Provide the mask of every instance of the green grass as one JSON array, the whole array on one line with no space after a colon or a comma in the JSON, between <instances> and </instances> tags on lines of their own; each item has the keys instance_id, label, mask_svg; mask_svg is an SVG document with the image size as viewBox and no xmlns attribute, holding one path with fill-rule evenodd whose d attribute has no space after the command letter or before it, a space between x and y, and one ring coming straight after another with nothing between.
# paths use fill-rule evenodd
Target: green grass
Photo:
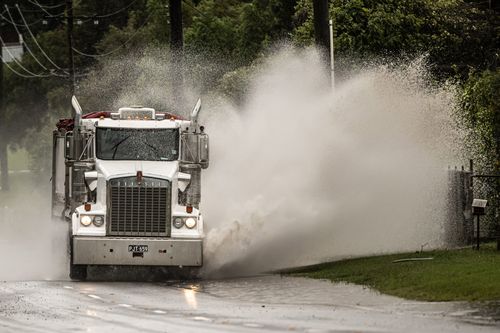
<instances>
[{"instance_id":1,"label":"green grass","mask_svg":"<svg viewBox=\"0 0 500 333\"><path fill-rule=\"evenodd\" d=\"M342 281L369 286L383 293L410 299L432 301L469 301L500 300L500 252L496 251L496 244L484 244L480 251L469 249L432 251L421 253L412 253L378 256L346 260L307 267L289 273L295 275L321 279L329 279L333 281ZM433 261L420 261L396 263L392 263L392 260L416 257L434 257Z\"/></svg>"}]
</instances>

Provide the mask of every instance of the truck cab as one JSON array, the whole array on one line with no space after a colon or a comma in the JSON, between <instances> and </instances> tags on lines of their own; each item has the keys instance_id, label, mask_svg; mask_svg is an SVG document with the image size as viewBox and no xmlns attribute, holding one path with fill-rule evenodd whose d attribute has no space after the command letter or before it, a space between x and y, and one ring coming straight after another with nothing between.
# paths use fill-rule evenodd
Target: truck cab
<instances>
[{"instance_id":1,"label":"truck cab","mask_svg":"<svg viewBox=\"0 0 500 333\"><path fill-rule=\"evenodd\" d=\"M113 112L97 112L83 115L78 101L73 96L74 118L60 121L54 133L53 180L52 194L53 214L70 222L70 278L81 280L86 279L88 265L124 266L158 266L190 269L202 267L203 261L204 220L199 207L201 199L201 171L209 166L208 137L204 132L203 126L198 126L197 118L202 104L199 100L189 121L174 115L139 106L125 107Z\"/></svg>"}]
</instances>

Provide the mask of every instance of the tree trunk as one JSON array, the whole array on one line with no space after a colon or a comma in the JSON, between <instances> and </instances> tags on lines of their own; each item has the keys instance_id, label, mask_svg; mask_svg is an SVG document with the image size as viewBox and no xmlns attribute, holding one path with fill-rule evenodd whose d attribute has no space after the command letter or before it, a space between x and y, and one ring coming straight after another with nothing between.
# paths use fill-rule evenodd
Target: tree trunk
<instances>
[{"instance_id":1,"label":"tree trunk","mask_svg":"<svg viewBox=\"0 0 500 333\"><path fill-rule=\"evenodd\" d=\"M495 175L500 175L500 115L498 111L499 110L495 110L494 117L494 125L493 123L495 141L496 145L496 152L495 171ZM496 191L494 201L493 203L496 210L496 222L495 229L497 244L497 251L500 251L500 212L499 214L500 206L500 178L495 178Z\"/></svg>"},{"instance_id":2,"label":"tree trunk","mask_svg":"<svg viewBox=\"0 0 500 333\"><path fill-rule=\"evenodd\" d=\"M182 51L183 47L183 34L182 11L182 0L170 0L169 5L170 22L171 26L170 33L170 45L171 49L177 52Z\"/></svg>"},{"instance_id":3,"label":"tree trunk","mask_svg":"<svg viewBox=\"0 0 500 333\"><path fill-rule=\"evenodd\" d=\"M184 98L183 83L183 33L182 10L182 0L170 0L169 3L170 27L170 48L172 60L171 61L171 65L170 74L172 87L174 107L174 112L182 112L186 107Z\"/></svg>"},{"instance_id":4,"label":"tree trunk","mask_svg":"<svg viewBox=\"0 0 500 333\"><path fill-rule=\"evenodd\" d=\"M8 163L8 154L7 143L3 140L0 139L0 173L1 171L0 178L0 187L2 191L8 191L10 187L9 184Z\"/></svg>"},{"instance_id":5,"label":"tree trunk","mask_svg":"<svg viewBox=\"0 0 500 333\"><path fill-rule=\"evenodd\" d=\"M330 41L329 36L329 21L328 23L329 15L328 0L313 0L313 17L314 23L315 41L317 46L321 51L322 56L325 63L327 63L329 52Z\"/></svg>"}]
</instances>

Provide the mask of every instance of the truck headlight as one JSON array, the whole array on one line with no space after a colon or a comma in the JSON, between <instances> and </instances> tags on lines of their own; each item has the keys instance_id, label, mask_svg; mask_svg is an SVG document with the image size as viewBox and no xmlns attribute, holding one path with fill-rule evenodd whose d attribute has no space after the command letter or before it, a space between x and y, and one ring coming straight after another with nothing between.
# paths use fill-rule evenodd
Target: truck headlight
<instances>
[{"instance_id":1,"label":"truck headlight","mask_svg":"<svg viewBox=\"0 0 500 333\"><path fill-rule=\"evenodd\" d=\"M85 215L83 216L81 216L80 222L82 225L87 227L88 226L92 223L92 219L93 220L91 216Z\"/></svg>"},{"instance_id":2,"label":"truck headlight","mask_svg":"<svg viewBox=\"0 0 500 333\"><path fill-rule=\"evenodd\" d=\"M195 219L190 217L191 218L187 218L185 222L186 227L190 229L194 228L196 225L196 221Z\"/></svg>"},{"instance_id":3,"label":"truck headlight","mask_svg":"<svg viewBox=\"0 0 500 333\"><path fill-rule=\"evenodd\" d=\"M104 223L104 219L103 216L95 216L93 220L93 224L97 227L101 227Z\"/></svg>"},{"instance_id":4,"label":"truck headlight","mask_svg":"<svg viewBox=\"0 0 500 333\"><path fill-rule=\"evenodd\" d=\"M178 217L177 216L174 220L174 223L173 223L176 228L179 229L184 225L184 222L182 218Z\"/></svg>"}]
</instances>

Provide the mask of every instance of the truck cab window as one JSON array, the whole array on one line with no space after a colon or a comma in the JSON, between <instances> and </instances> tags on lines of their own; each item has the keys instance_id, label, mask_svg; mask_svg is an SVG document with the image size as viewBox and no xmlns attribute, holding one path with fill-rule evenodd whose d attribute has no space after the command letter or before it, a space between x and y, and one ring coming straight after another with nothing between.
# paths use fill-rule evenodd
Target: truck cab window
<instances>
[{"instance_id":1,"label":"truck cab window","mask_svg":"<svg viewBox=\"0 0 500 333\"><path fill-rule=\"evenodd\" d=\"M97 128L96 141L96 146L97 158L104 160L137 160L160 161L170 161L178 159L179 135L178 129L142 129L120 128Z\"/></svg>"}]
</instances>

